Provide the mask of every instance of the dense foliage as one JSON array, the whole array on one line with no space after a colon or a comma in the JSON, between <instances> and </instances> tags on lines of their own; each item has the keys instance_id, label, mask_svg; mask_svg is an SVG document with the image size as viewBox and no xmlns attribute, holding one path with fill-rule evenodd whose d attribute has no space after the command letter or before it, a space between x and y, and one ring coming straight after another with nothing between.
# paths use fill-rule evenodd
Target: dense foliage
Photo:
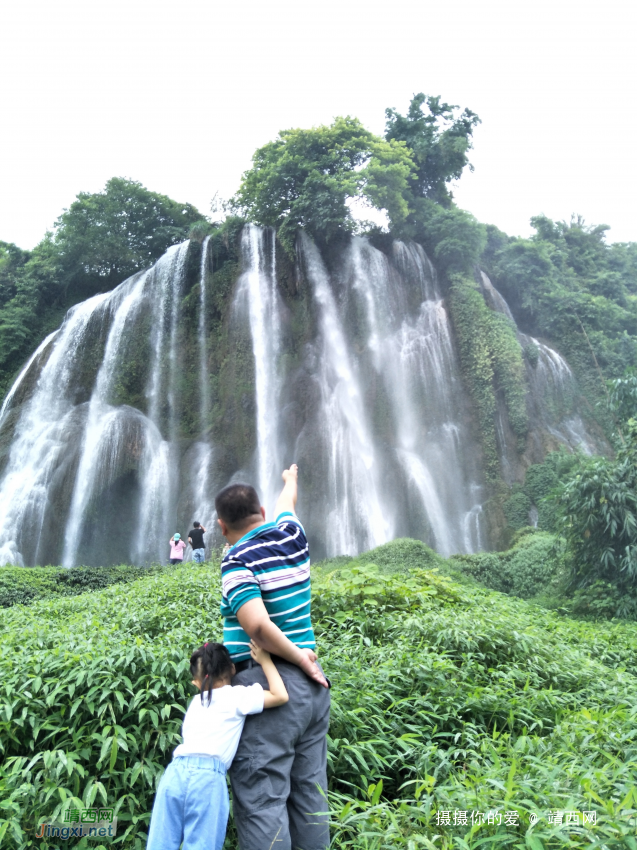
<instances>
[{"instance_id":1,"label":"dense foliage","mask_svg":"<svg viewBox=\"0 0 637 850\"><path fill-rule=\"evenodd\" d=\"M531 219L537 233L529 239L510 238L494 227L488 227L488 243L481 262L507 300L522 330L557 342L559 350L567 359L593 404L604 397L604 378L619 378L627 366L637 366L637 243L605 243L606 225L588 226L580 217L573 217L570 222L554 222L542 215Z\"/></svg>"},{"instance_id":2,"label":"dense foliage","mask_svg":"<svg viewBox=\"0 0 637 850\"><path fill-rule=\"evenodd\" d=\"M328 241L338 235L359 228L351 214L350 200L361 200L386 211L393 234L401 238L414 238L422 242L442 269L450 268L467 270L478 258L485 243L485 230L471 215L454 207L447 183L459 178L467 165L472 133L480 119L467 108L457 116L455 107L420 93L413 98L406 116L388 108L385 139L372 135L354 117L338 118L330 126L282 131L276 140L257 150L253 158L253 167L245 173L239 190L232 203L233 208L255 223L277 227L282 244L292 256L297 229L303 227L316 239Z\"/></svg>"},{"instance_id":3,"label":"dense foliage","mask_svg":"<svg viewBox=\"0 0 637 850\"><path fill-rule=\"evenodd\" d=\"M101 193L82 193L58 219L53 233L48 233L33 251L24 251L9 243L0 242L0 396L4 395L12 377L42 339L59 325L65 311L74 304L99 292L108 291L135 272L150 265L163 254L168 247L186 238L190 226L203 217L191 204L180 204L163 195L148 190L135 181L112 178Z\"/></svg>"},{"instance_id":4,"label":"dense foliage","mask_svg":"<svg viewBox=\"0 0 637 850\"><path fill-rule=\"evenodd\" d=\"M365 129L356 118L336 118L330 126L322 126L308 130L296 129L282 131L276 139L256 151L253 157L253 167L244 174L240 188L233 202L235 207L248 219L260 224L277 227L281 242L292 256L297 229L303 228L315 238L329 240L340 234L353 231L356 225L347 202L354 198L363 199L377 207L386 209L392 224L400 225L408 213L406 197L414 166L410 153L403 142L383 140Z\"/></svg>"},{"instance_id":5,"label":"dense foliage","mask_svg":"<svg viewBox=\"0 0 637 850\"><path fill-rule=\"evenodd\" d=\"M637 376L630 372L625 377L611 382L607 406L614 419L617 450L615 457L603 458L582 458L561 483L551 503L559 519L558 527L568 544L571 562L571 580L574 587L599 586L600 582L609 584L618 590L621 600L618 605L618 611L625 614L637 612L637 417Z\"/></svg>"},{"instance_id":6,"label":"dense foliage","mask_svg":"<svg viewBox=\"0 0 637 850\"><path fill-rule=\"evenodd\" d=\"M477 413L484 456L484 467L487 479L492 482L496 480L500 469L495 430L498 391L502 395L513 431L522 445L528 429L528 421L525 396L526 390L523 357L513 327L506 317L489 309L475 282L464 275L452 274L449 302L462 366L468 388L473 398Z\"/></svg>"},{"instance_id":7,"label":"dense foliage","mask_svg":"<svg viewBox=\"0 0 637 850\"><path fill-rule=\"evenodd\" d=\"M6 608L18 604L23 605L47 598L76 595L93 590L100 590L113 584L133 581L141 577L159 573L169 568L160 566L147 567L123 566L87 567L80 566L69 569L58 567L36 567L32 568L12 567L0 567L0 608Z\"/></svg>"},{"instance_id":8,"label":"dense foliage","mask_svg":"<svg viewBox=\"0 0 637 850\"><path fill-rule=\"evenodd\" d=\"M413 97L406 115L401 115L394 109L386 109L386 139L404 141L414 156L417 176L416 192L419 196L429 198L445 206L449 206L453 197L447 184L453 180L459 180L465 168L473 169L467 155L470 149L473 130L480 121L477 115L467 108L459 115L455 114L458 107L441 102L441 98L420 93Z\"/></svg>"},{"instance_id":9,"label":"dense foliage","mask_svg":"<svg viewBox=\"0 0 637 850\"><path fill-rule=\"evenodd\" d=\"M637 626L577 623L490 591L455 583L430 567L439 558L416 541L398 541L355 561L314 569L314 610L322 660L334 684L329 749L330 798L335 848L476 848L486 846L554 848L590 846L633 847L637 809L632 793L637 765L635 730ZM203 639L220 636L218 568L188 564L166 573L80 596L38 602L0 612L0 743L4 754L0 772L0 838L7 849L45 847L32 833L37 823L93 803L117 806L119 823L115 846L142 849L156 784L177 741L184 708L192 692L187 669L188 652ZM595 811L597 825L549 824L548 814L556 810ZM455 810L468 813L468 825L453 824ZM506 811L518 811L518 824L504 823ZM471 813L484 813L484 823L472 822ZM439 823L443 812L451 812L450 824ZM501 813L488 823L488 811ZM531 813L540 819L531 827Z\"/></svg>"}]
</instances>

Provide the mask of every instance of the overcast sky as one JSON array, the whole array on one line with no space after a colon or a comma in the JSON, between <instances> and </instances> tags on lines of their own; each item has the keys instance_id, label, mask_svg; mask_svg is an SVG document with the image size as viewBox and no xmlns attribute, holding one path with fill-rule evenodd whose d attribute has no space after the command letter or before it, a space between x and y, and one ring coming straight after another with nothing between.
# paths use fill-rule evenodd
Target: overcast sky
<instances>
[{"instance_id":1,"label":"overcast sky","mask_svg":"<svg viewBox=\"0 0 637 850\"><path fill-rule=\"evenodd\" d=\"M4 5L0 73L3 80L0 191L0 238L30 249L80 191L98 192L112 175L133 178L153 190L194 204L206 215L215 192L226 198L234 193L255 149L285 128L317 126L345 113L359 117L371 131L382 133L386 106L405 111L412 94L421 91L476 111L483 121L474 134L473 174L466 172L454 193L460 206L511 234L530 234L529 217L541 213L560 220L579 212L590 224L611 224L610 241L637 241L637 218L633 208L637 189L635 93L637 54L634 43L637 18L635 2L575 0L459 0L371 2L348 0L241 2L141 0L18 0Z\"/></svg>"}]
</instances>

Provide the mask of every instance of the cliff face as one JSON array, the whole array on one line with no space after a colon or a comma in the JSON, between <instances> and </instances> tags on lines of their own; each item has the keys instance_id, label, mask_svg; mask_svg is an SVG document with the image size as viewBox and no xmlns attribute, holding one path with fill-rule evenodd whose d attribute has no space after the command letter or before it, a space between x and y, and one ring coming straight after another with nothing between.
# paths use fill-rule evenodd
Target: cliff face
<instances>
[{"instance_id":1,"label":"cliff face","mask_svg":"<svg viewBox=\"0 0 637 850\"><path fill-rule=\"evenodd\" d=\"M295 461L300 465L301 491L298 509L310 537L314 556L354 553L399 536L419 537L443 553L474 551L497 544L503 521L498 492L522 478L526 467L560 444L592 451L602 447L602 439L582 417L576 384L567 363L550 347L519 332L505 302L484 275L441 284L421 247L394 242L381 251L358 237L322 252L301 233L294 264L278 249L274 232L246 225L236 246L189 242L171 249L153 268L72 309L59 330L44 341L16 381L0 412L0 562L86 564L166 560L168 539L176 529L185 535L194 518L214 528L214 493L231 480L252 480L271 516L283 466Z\"/></svg>"}]
</instances>

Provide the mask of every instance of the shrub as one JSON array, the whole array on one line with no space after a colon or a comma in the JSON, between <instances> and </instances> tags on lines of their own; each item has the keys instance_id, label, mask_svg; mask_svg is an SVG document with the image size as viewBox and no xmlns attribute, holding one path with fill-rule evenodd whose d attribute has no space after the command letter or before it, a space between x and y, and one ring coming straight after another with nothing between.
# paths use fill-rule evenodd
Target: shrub
<instances>
[{"instance_id":1,"label":"shrub","mask_svg":"<svg viewBox=\"0 0 637 850\"><path fill-rule=\"evenodd\" d=\"M318 570L313 587L314 619L322 662L332 681L332 714L328 746L330 800L335 850L429 847L475 849L486 846L515 846L556 850L565 846L631 846L637 813L631 792L637 767L637 625L578 622L481 588L458 587L432 570L386 571L353 561L329 574ZM191 649L203 641L220 637L218 568L190 565L76 597L51 599L0 612L0 801L0 841L9 850L45 850L32 831L36 823L64 816L65 810L95 803L115 806L119 822L114 846L143 850L154 790L178 738L182 716L192 690L187 661ZM452 810L517 810L519 824L437 825L437 812ZM548 811L567 809L596 811L596 828L555 827L547 823ZM522 536L516 547L536 545L548 535ZM529 825L530 813L540 818L534 828Z\"/></svg>"},{"instance_id":2,"label":"shrub","mask_svg":"<svg viewBox=\"0 0 637 850\"><path fill-rule=\"evenodd\" d=\"M510 527L517 530L529 525L529 512L532 506L531 500L526 493L519 491L514 493L503 505L503 510Z\"/></svg>"},{"instance_id":3,"label":"shrub","mask_svg":"<svg viewBox=\"0 0 637 850\"><path fill-rule=\"evenodd\" d=\"M520 537L510 549L504 552L483 553L452 557L451 562L465 573L492 589L523 598L531 598L552 588L557 592L563 573L563 564L556 537L546 533L527 533Z\"/></svg>"},{"instance_id":4,"label":"shrub","mask_svg":"<svg viewBox=\"0 0 637 850\"><path fill-rule=\"evenodd\" d=\"M29 604L37 600L57 597L63 595L76 595L87 591L103 589L114 583L129 582L144 576L158 573L171 568L155 565L147 568L123 565L107 567L85 567L81 566L68 569L56 567L0 567L0 607L10 607L17 604Z\"/></svg>"}]
</instances>

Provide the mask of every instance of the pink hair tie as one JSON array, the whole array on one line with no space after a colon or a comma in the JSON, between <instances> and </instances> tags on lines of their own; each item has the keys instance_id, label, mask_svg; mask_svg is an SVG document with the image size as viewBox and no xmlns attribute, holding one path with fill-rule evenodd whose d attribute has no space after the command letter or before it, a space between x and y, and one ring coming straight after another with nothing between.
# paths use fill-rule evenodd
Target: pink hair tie
<instances>
[{"instance_id":1,"label":"pink hair tie","mask_svg":"<svg viewBox=\"0 0 637 850\"><path fill-rule=\"evenodd\" d=\"M207 641L204 645L204 649L205 648L209 645Z\"/></svg>"}]
</instances>

